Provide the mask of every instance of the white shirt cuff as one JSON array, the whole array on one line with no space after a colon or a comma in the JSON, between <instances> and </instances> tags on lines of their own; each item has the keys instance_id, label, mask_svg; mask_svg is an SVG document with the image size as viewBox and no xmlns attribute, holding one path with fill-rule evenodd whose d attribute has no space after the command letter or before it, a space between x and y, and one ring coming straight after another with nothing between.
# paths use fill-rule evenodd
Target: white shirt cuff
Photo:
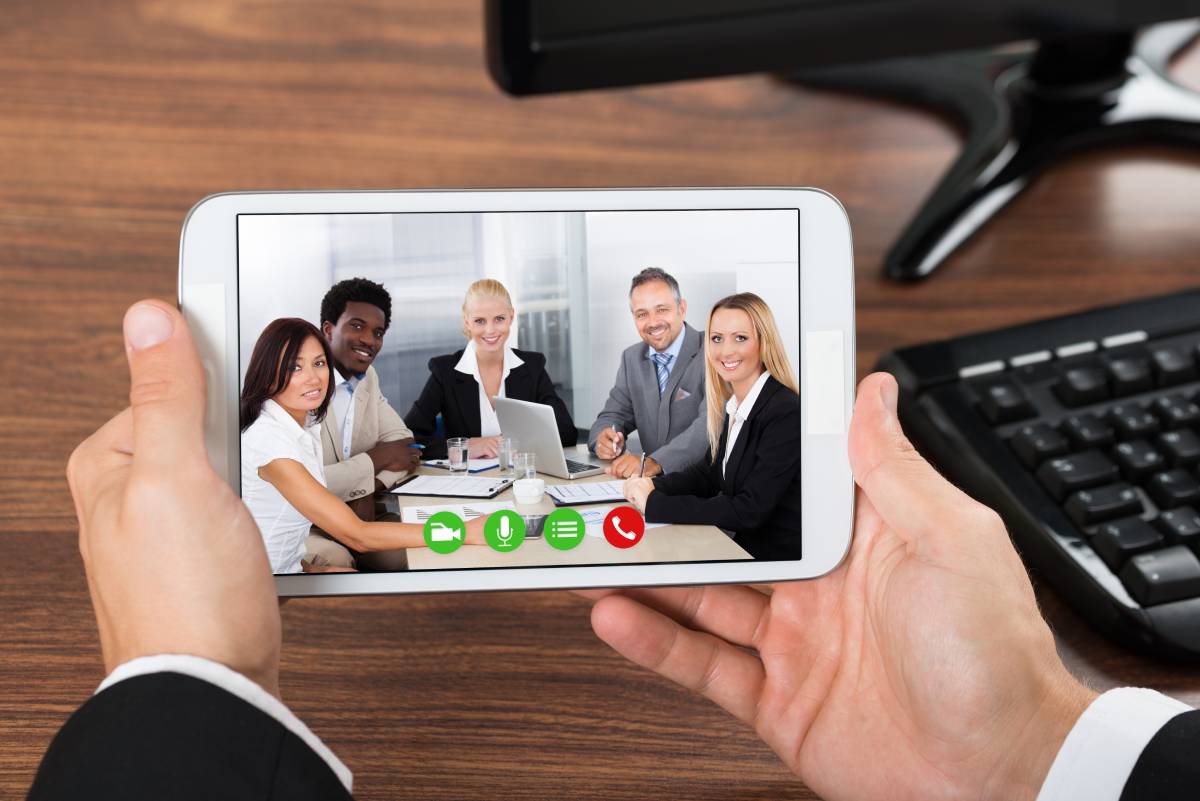
<instances>
[{"instance_id":1,"label":"white shirt cuff","mask_svg":"<svg viewBox=\"0 0 1200 801\"><path fill-rule=\"evenodd\" d=\"M1075 801L1082 798L1091 801L1118 801L1138 759L1154 735L1172 718L1191 709L1188 705L1151 690L1140 688L1117 688L1102 694L1086 709L1069 733L1054 761L1036 801Z\"/></svg>"},{"instance_id":2,"label":"white shirt cuff","mask_svg":"<svg viewBox=\"0 0 1200 801\"><path fill-rule=\"evenodd\" d=\"M352 773L315 734L278 699L247 677L219 663L197 656L178 654L162 654L133 659L118 666L99 685L96 694L121 681L138 676L161 672L174 672L206 681L227 691L272 717L298 737L326 762L349 793L352 792Z\"/></svg>"}]
</instances>

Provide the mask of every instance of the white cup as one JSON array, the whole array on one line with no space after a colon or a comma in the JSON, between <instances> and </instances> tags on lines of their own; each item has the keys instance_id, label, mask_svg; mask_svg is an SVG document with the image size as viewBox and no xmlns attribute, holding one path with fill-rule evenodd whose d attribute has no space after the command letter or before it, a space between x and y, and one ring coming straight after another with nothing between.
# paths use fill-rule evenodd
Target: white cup
<instances>
[{"instance_id":1,"label":"white cup","mask_svg":"<svg viewBox=\"0 0 1200 801\"><path fill-rule=\"evenodd\" d=\"M516 502L520 504L527 505L535 504L541 501L544 493L545 485L545 480L538 478L523 478L514 482L513 487L513 491Z\"/></svg>"}]
</instances>

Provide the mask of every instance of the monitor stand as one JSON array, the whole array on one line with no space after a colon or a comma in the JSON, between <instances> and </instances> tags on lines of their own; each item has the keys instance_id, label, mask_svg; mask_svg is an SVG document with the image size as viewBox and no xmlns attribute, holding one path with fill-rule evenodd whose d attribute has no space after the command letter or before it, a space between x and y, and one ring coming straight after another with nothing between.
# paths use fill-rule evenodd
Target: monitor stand
<instances>
[{"instance_id":1,"label":"monitor stand","mask_svg":"<svg viewBox=\"0 0 1200 801\"><path fill-rule=\"evenodd\" d=\"M1192 20L1148 27L1139 34L1090 34L1044 43L1023 53L987 52L900 59L863 65L806 70L787 77L807 87L883 95L934 107L958 117L966 127L963 149L885 257L884 274L896 280L918 280L928 276L1026 186L1038 171L1074 149L1118 142L1155 141L1192 146L1200 145L1200 95L1173 82L1166 73L1170 60L1200 34L1200 21Z\"/></svg>"}]
</instances>

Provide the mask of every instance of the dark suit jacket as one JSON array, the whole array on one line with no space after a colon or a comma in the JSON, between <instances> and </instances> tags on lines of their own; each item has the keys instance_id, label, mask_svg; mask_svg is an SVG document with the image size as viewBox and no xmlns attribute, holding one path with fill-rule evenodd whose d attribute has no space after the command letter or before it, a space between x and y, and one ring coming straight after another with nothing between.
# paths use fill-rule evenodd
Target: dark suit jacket
<instances>
[{"instance_id":1,"label":"dark suit jacket","mask_svg":"<svg viewBox=\"0 0 1200 801\"><path fill-rule=\"evenodd\" d=\"M766 381L739 434L723 476L721 467L728 435L728 414L725 419L716 462L707 458L689 468L654 479L655 489L646 503L647 522L714 525L735 532L735 541L757 559L801 559L801 415L799 397L772 377Z\"/></svg>"},{"instance_id":2,"label":"dark suit jacket","mask_svg":"<svg viewBox=\"0 0 1200 801\"><path fill-rule=\"evenodd\" d=\"M452 354L436 357L429 361L430 375L420 395L403 418L414 433L416 440L426 446L422 458L444 458L446 454L445 437L479 437L481 432L478 384L472 376L454 370L465 351L459 350ZM554 411L561 442L565 446L574 446L578 440L575 425L565 404L557 395L545 367L545 357L540 353L514 349L514 353L524 362L511 371L504 383L506 398L549 404ZM436 433L436 417L442 414L445 434L439 438Z\"/></svg>"},{"instance_id":3,"label":"dark suit jacket","mask_svg":"<svg viewBox=\"0 0 1200 801\"><path fill-rule=\"evenodd\" d=\"M269 715L214 684L182 674L165 672L127 678L94 696L75 712L55 737L43 759L28 797L30 801L131 801L141 799L184 801L294 799L298 801L351 798L326 762L303 741Z\"/></svg>"},{"instance_id":4,"label":"dark suit jacket","mask_svg":"<svg viewBox=\"0 0 1200 801\"><path fill-rule=\"evenodd\" d=\"M1175 716L1155 734L1139 757L1124 787L1119 801L1183 801L1200 798L1200 759L1196 756L1200 747L1200 711L1190 711Z\"/></svg>"}]
</instances>

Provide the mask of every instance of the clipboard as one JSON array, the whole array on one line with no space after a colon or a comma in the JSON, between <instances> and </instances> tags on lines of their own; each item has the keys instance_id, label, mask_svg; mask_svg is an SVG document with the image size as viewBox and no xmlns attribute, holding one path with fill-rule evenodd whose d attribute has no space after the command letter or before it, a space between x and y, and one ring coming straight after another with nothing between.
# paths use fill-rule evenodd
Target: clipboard
<instances>
[{"instance_id":1,"label":"clipboard","mask_svg":"<svg viewBox=\"0 0 1200 801\"><path fill-rule=\"evenodd\" d=\"M409 477L391 490L391 494L402 495L459 498L491 499L509 487L514 482L515 478L492 478L472 476L434 476L421 474Z\"/></svg>"}]
</instances>

